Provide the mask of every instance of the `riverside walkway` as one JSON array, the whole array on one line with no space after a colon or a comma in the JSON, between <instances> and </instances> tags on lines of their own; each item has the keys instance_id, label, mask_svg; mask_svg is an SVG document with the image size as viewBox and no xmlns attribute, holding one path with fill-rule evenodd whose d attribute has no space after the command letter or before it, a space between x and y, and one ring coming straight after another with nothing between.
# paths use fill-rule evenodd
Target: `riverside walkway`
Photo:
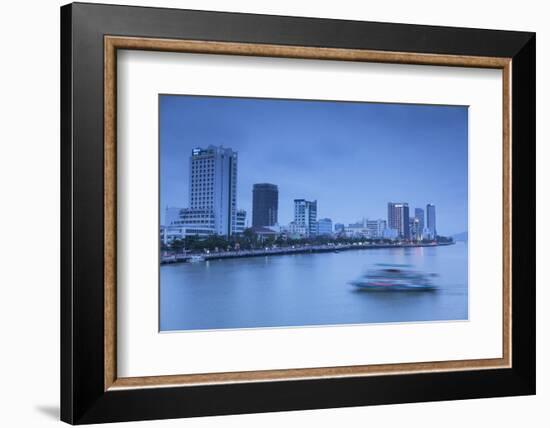
<instances>
[{"instance_id":1,"label":"riverside walkway","mask_svg":"<svg viewBox=\"0 0 550 428\"><path fill-rule=\"evenodd\" d=\"M346 244L336 244L314 245L286 247L279 247L248 250L238 250L211 252L190 253L161 256L160 264L166 264L188 262L197 260L201 261L223 259L251 257L312 253L334 252L365 249L400 248L428 247L452 245L455 242L447 243L409 243L387 244L358 243Z\"/></svg>"}]
</instances>

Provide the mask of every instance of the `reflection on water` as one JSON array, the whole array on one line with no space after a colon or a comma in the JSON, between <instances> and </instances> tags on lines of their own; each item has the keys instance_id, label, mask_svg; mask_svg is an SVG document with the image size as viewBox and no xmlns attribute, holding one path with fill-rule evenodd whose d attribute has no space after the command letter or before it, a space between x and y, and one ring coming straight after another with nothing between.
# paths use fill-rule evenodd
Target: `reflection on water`
<instances>
[{"instance_id":1,"label":"reflection on water","mask_svg":"<svg viewBox=\"0 0 550 428\"><path fill-rule=\"evenodd\" d=\"M425 321L462 320L468 318L467 245L460 242L453 246L356 250L333 253L303 254L222 260L161 266L160 330L185 330L298 326ZM430 281L438 290L427 292L394 291L370 292L350 284L367 273L385 268L378 264L407 265L398 268L407 275L417 274L421 277L404 279L401 284L410 284L430 274L436 274Z\"/></svg>"}]
</instances>

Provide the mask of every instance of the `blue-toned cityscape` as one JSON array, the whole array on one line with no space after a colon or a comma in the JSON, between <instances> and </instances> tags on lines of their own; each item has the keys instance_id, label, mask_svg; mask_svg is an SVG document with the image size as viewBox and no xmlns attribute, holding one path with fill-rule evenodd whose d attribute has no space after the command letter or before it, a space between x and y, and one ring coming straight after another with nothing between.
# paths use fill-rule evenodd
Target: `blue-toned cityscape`
<instances>
[{"instance_id":1,"label":"blue-toned cityscape","mask_svg":"<svg viewBox=\"0 0 550 428\"><path fill-rule=\"evenodd\" d=\"M160 299L160 327L162 331L209 329L273 327L467 319L467 111L466 107L380 104L161 95L160 100ZM366 143L359 137L366 126L366 137L376 135L362 168L352 169L361 151L351 147ZM286 144L285 133L291 128L306 145L318 150L308 155L313 160L303 161L295 140ZM329 151L322 139L331 133L347 134L346 142L334 144ZM262 150L262 141L250 143L250 136L264 132L271 148ZM264 125L254 120L259 111L262 116L270 115L274 122ZM439 200L453 224L440 215ZM387 149L387 139L404 138L393 144ZM275 150L269 137L280 137ZM330 115L332 125L321 123ZM399 200L383 199L385 193ZM338 153L339 148L353 152ZM437 222L444 224L442 234ZM383 122L394 120L391 126Z\"/></svg>"},{"instance_id":2,"label":"blue-toned cityscape","mask_svg":"<svg viewBox=\"0 0 550 428\"><path fill-rule=\"evenodd\" d=\"M161 262L175 261L178 249L184 250L177 260L188 260L192 252L185 249L184 239L209 242L209 238L216 238L218 243L225 237L227 244L223 247L201 248L205 256L222 257L219 253L234 252L241 249L238 237L245 234L255 237L261 252L265 250L264 242L269 241L271 250L277 248L273 240L307 241L318 237L333 238L346 238L373 241L403 245L417 245L421 243L452 242L447 238L438 236L436 228L436 206L430 202L423 208L417 208L410 212L408 202L387 202L387 219L373 219L363 218L358 222L347 224L335 222L330 218L318 218L317 200L294 199L294 220L282 226L278 221L279 194L277 183L259 183L252 185L253 203L252 222L249 228L246 211L237 207L238 155L234 150L220 146L210 146L206 148L193 148L190 155L189 190L188 207L166 207L164 224L160 229L160 238L164 252Z\"/></svg>"}]
</instances>

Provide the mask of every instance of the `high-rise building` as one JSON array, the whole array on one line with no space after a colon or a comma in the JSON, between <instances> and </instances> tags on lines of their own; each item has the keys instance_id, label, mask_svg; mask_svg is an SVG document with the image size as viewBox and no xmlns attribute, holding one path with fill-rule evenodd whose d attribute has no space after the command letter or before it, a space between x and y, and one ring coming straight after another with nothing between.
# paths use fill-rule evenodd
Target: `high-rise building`
<instances>
[{"instance_id":1,"label":"high-rise building","mask_svg":"<svg viewBox=\"0 0 550 428\"><path fill-rule=\"evenodd\" d=\"M388 228L393 229L397 231L399 237L403 239L410 239L409 216L409 208L408 203L400 203L388 202Z\"/></svg>"},{"instance_id":2,"label":"high-rise building","mask_svg":"<svg viewBox=\"0 0 550 428\"><path fill-rule=\"evenodd\" d=\"M213 234L228 236L237 233L237 153L231 149L209 145L206 149L200 148L193 149L190 158L189 203L189 208L184 210L185 224L201 225L201 229L211 228Z\"/></svg>"},{"instance_id":3,"label":"high-rise building","mask_svg":"<svg viewBox=\"0 0 550 428\"><path fill-rule=\"evenodd\" d=\"M252 219L252 227L272 226L278 223L278 189L277 185L266 183L253 184L253 196Z\"/></svg>"},{"instance_id":4,"label":"high-rise building","mask_svg":"<svg viewBox=\"0 0 550 428\"><path fill-rule=\"evenodd\" d=\"M410 238L414 240L421 240L423 236L423 232L422 234L423 229L420 228L420 222L419 218L415 216L416 217L410 217L409 222L409 226Z\"/></svg>"},{"instance_id":5,"label":"high-rise building","mask_svg":"<svg viewBox=\"0 0 550 428\"><path fill-rule=\"evenodd\" d=\"M294 222L297 227L304 227L306 232L306 236L315 236L317 232L317 201L308 201L304 199L295 199L294 202L295 206L294 215Z\"/></svg>"},{"instance_id":6,"label":"high-rise building","mask_svg":"<svg viewBox=\"0 0 550 428\"><path fill-rule=\"evenodd\" d=\"M425 223L424 210L420 208L415 208L415 218L418 219L418 226L420 231L423 231L425 226Z\"/></svg>"},{"instance_id":7,"label":"high-rise building","mask_svg":"<svg viewBox=\"0 0 550 428\"><path fill-rule=\"evenodd\" d=\"M324 219L319 219L317 222L317 233L319 236L323 236L332 235L333 231L332 220L329 218L322 218Z\"/></svg>"},{"instance_id":8,"label":"high-rise building","mask_svg":"<svg viewBox=\"0 0 550 428\"><path fill-rule=\"evenodd\" d=\"M437 237L436 220L436 209L435 205L431 204L427 204L426 209L426 217L427 228L430 234L432 239L434 239Z\"/></svg>"}]
</instances>

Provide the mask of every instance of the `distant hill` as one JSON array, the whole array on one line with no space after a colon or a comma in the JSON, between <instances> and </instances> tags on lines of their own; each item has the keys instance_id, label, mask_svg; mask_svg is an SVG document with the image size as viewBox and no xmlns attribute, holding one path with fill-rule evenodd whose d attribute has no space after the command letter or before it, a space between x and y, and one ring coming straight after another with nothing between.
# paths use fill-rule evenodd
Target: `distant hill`
<instances>
[{"instance_id":1,"label":"distant hill","mask_svg":"<svg viewBox=\"0 0 550 428\"><path fill-rule=\"evenodd\" d=\"M456 241L468 241L468 232L466 231L464 232L453 235L452 234L452 238Z\"/></svg>"}]
</instances>

